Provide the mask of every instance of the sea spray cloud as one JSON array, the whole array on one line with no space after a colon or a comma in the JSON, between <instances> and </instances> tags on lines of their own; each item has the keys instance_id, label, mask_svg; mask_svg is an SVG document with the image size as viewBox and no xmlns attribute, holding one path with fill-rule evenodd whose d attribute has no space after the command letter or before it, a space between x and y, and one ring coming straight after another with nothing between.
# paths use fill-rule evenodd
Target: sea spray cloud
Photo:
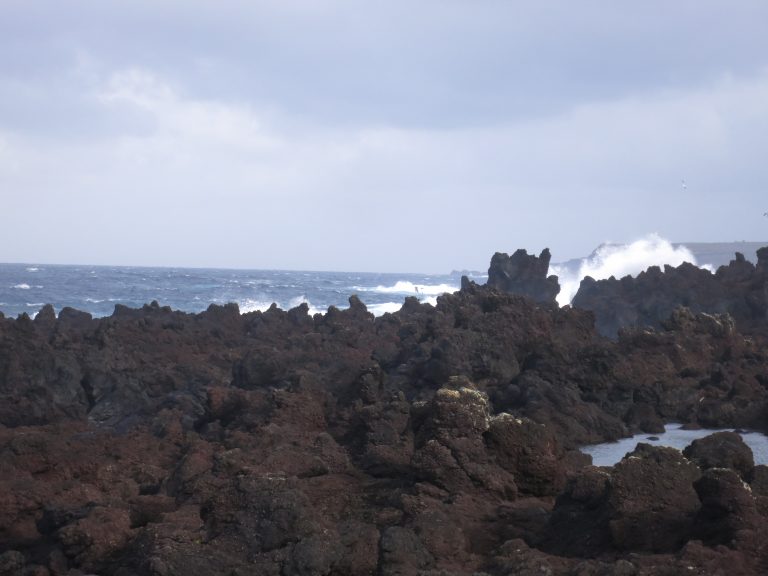
<instances>
[{"instance_id":1,"label":"sea spray cloud","mask_svg":"<svg viewBox=\"0 0 768 576\"><path fill-rule=\"evenodd\" d=\"M695 256L684 246L675 247L667 240L655 234L652 234L628 244L603 244L591 255L583 260L575 273L564 266L555 264L550 267L549 274L558 274L561 290L556 300L562 306L570 303L577 292L581 281L584 277L589 276L597 280L613 277L619 278L629 275L634 276L654 265L660 266L667 265L677 266L685 262L696 264Z\"/></svg>"}]
</instances>

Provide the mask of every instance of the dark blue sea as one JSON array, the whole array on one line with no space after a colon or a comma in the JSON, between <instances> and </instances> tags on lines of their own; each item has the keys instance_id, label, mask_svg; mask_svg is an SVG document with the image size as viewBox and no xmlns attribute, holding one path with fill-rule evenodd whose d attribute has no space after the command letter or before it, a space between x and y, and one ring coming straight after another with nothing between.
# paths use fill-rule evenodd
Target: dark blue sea
<instances>
[{"instance_id":1,"label":"dark blue sea","mask_svg":"<svg viewBox=\"0 0 768 576\"><path fill-rule=\"evenodd\" d=\"M246 270L20 264L0 264L0 311L8 317L26 313L33 317L44 304L51 303L57 312L68 306L99 316L111 315L116 304L138 307L155 300L174 309L190 312L201 312L211 304L238 303L241 312L265 310L274 302L285 311L306 302L312 313L325 313L329 306L347 308L349 295L356 294L376 316L398 310L408 295L433 304L441 293L457 291L460 285L460 274L426 275L407 273L358 273L258 270ZM484 276L474 276L477 281L484 282Z\"/></svg>"}]
</instances>

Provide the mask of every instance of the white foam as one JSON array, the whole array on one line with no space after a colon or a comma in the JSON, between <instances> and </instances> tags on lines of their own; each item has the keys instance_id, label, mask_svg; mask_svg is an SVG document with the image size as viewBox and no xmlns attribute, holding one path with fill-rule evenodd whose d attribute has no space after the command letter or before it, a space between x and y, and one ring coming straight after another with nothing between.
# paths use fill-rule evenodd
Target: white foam
<instances>
[{"instance_id":1,"label":"white foam","mask_svg":"<svg viewBox=\"0 0 768 576\"><path fill-rule=\"evenodd\" d=\"M31 287L31 286L25 283L20 283L22 284L19 284L12 286L12 288L17 289L29 290Z\"/></svg>"},{"instance_id":2,"label":"white foam","mask_svg":"<svg viewBox=\"0 0 768 576\"><path fill-rule=\"evenodd\" d=\"M627 245L609 244L602 245L589 257L583 259L576 273L571 272L564 267L557 265L550 266L549 274L558 275L561 289L557 297L558 303L562 306L569 304L578 291L581 280L587 276L600 280L612 277L621 278L628 275L635 276L653 266L661 266L665 265L678 266L684 262L696 264L695 256L686 248L682 246L676 248L667 240L654 233Z\"/></svg>"},{"instance_id":3,"label":"white foam","mask_svg":"<svg viewBox=\"0 0 768 576\"><path fill-rule=\"evenodd\" d=\"M39 303L26 303L26 306L29 307L41 307L45 305L45 303L41 302Z\"/></svg>"},{"instance_id":4,"label":"white foam","mask_svg":"<svg viewBox=\"0 0 768 576\"><path fill-rule=\"evenodd\" d=\"M272 304L272 302L254 300L252 299L247 299L239 302L238 305L241 313L246 313L260 311L266 311Z\"/></svg>"},{"instance_id":5,"label":"white foam","mask_svg":"<svg viewBox=\"0 0 768 576\"><path fill-rule=\"evenodd\" d=\"M298 296L290 300L286 308L285 309L287 310L298 307L302 304L306 304L309 308L309 315L319 314L323 314L327 311L316 307L309 301L305 295L301 295L303 296Z\"/></svg>"},{"instance_id":6,"label":"white foam","mask_svg":"<svg viewBox=\"0 0 768 576\"><path fill-rule=\"evenodd\" d=\"M95 299L88 297L86 297L85 300L86 302L93 303L100 303L105 301L102 299Z\"/></svg>"},{"instance_id":7,"label":"white foam","mask_svg":"<svg viewBox=\"0 0 768 576\"><path fill-rule=\"evenodd\" d=\"M265 312L272 306L273 301L246 299L237 303L242 313L246 313L258 311ZM323 315L326 311L311 305L313 304L304 295L293 298L286 303L277 303L278 307L286 311L306 303L309 308L309 314L312 315L319 313Z\"/></svg>"},{"instance_id":8,"label":"white foam","mask_svg":"<svg viewBox=\"0 0 768 576\"><path fill-rule=\"evenodd\" d=\"M398 294L438 296L442 294L459 290L458 286L446 284L431 285L427 284L415 284L409 281L401 281L396 282L393 286L386 286L380 285L372 288L366 287L354 286L353 289L362 292L374 292L392 294Z\"/></svg>"},{"instance_id":9,"label":"white foam","mask_svg":"<svg viewBox=\"0 0 768 576\"><path fill-rule=\"evenodd\" d=\"M39 268L35 267L29 267L25 269L27 270L25 271L30 272L35 272L39 271Z\"/></svg>"},{"instance_id":10,"label":"white foam","mask_svg":"<svg viewBox=\"0 0 768 576\"><path fill-rule=\"evenodd\" d=\"M372 304L367 306L368 311L378 317L386 313L392 313L396 312L400 310L403 304L396 302L384 302L386 303Z\"/></svg>"}]
</instances>

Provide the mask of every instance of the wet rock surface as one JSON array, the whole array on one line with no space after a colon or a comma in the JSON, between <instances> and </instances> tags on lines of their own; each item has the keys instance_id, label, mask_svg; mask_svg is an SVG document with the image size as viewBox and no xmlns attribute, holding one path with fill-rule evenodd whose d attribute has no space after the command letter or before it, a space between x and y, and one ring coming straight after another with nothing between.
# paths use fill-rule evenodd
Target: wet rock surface
<instances>
[{"instance_id":1,"label":"wet rock surface","mask_svg":"<svg viewBox=\"0 0 768 576\"><path fill-rule=\"evenodd\" d=\"M736 438L717 436L683 453L642 445L613 468L594 468L576 447L655 429L664 421L766 430L768 345L758 332L747 337L724 320L680 311L660 331L626 330L614 342L599 335L591 312L543 303L466 281L459 293L440 297L435 307L408 299L400 312L374 318L355 297L349 309L310 317L307 307L240 314L236 306L213 306L203 314L184 314L153 303L140 309L117 307L112 317L96 319L73 310L0 320L0 574L34 575L272 574L276 575L665 574L766 574L768 552L761 542L768 511L768 472L753 464Z\"/></svg>"}]
</instances>

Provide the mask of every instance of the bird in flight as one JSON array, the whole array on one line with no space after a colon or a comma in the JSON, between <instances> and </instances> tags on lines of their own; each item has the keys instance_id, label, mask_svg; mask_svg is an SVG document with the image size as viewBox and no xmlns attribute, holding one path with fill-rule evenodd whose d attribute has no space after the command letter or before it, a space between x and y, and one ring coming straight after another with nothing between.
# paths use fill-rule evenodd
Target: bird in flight
<instances>
[{"instance_id":1,"label":"bird in flight","mask_svg":"<svg viewBox=\"0 0 768 576\"><path fill-rule=\"evenodd\" d=\"M682 179L681 182L681 186L683 190L687 190L688 187L686 182L685 179Z\"/></svg>"}]
</instances>

